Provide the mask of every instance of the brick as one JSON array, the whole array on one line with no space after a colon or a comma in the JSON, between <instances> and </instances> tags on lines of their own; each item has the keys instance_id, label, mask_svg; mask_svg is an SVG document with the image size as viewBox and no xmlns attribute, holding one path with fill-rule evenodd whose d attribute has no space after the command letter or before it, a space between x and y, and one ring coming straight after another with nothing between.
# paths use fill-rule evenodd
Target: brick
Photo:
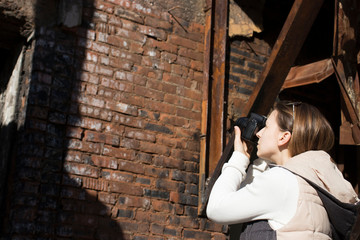
<instances>
[{"instance_id":1,"label":"brick","mask_svg":"<svg viewBox=\"0 0 360 240\"><path fill-rule=\"evenodd\" d=\"M171 181L163 179L158 179L157 181L156 179L156 184L155 184L157 189L164 190L173 191L184 192L185 186L184 184L176 181Z\"/></svg>"},{"instance_id":2,"label":"brick","mask_svg":"<svg viewBox=\"0 0 360 240\"><path fill-rule=\"evenodd\" d=\"M199 121L201 120L201 116L200 112L195 112L191 110L186 109L178 107L176 107L176 114L177 116L185 118L191 120L195 120Z\"/></svg>"},{"instance_id":3,"label":"brick","mask_svg":"<svg viewBox=\"0 0 360 240\"><path fill-rule=\"evenodd\" d=\"M154 234L160 234L162 235L164 231L164 225L160 225L155 223L156 224L151 224L150 227L150 231Z\"/></svg>"},{"instance_id":4,"label":"brick","mask_svg":"<svg viewBox=\"0 0 360 240\"><path fill-rule=\"evenodd\" d=\"M150 176L158 178L168 178L170 174L169 170L168 169L160 168L156 168L152 166L150 167L146 167L145 170L145 174L146 176Z\"/></svg>"},{"instance_id":5,"label":"brick","mask_svg":"<svg viewBox=\"0 0 360 240\"><path fill-rule=\"evenodd\" d=\"M157 125L155 124L147 123L145 127L145 129L158 132L172 135L173 133L168 127L164 126Z\"/></svg>"},{"instance_id":6,"label":"brick","mask_svg":"<svg viewBox=\"0 0 360 240\"><path fill-rule=\"evenodd\" d=\"M140 150L147 153L156 153L162 155L169 156L170 150L169 148L164 146L160 146L154 143L146 142L140 142Z\"/></svg>"},{"instance_id":7,"label":"brick","mask_svg":"<svg viewBox=\"0 0 360 240\"><path fill-rule=\"evenodd\" d=\"M123 161L119 161L119 170L126 172L134 173L139 174L143 174L145 171L144 166L142 164L138 163Z\"/></svg>"},{"instance_id":8,"label":"brick","mask_svg":"<svg viewBox=\"0 0 360 240\"><path fill-rule=\"evenodd\" d=\"M179 36L173 35L169 35L169 43L185 47L191 49L196 49L197 44L196 42Z\"/></svg>"},{"instance_id":9,"label":"brick","mask_svg":"<svg viewBox=\"0 0 360 240\"><path fill-rule=\"evenodd\" d=\"M143 185L148 185L148 187L151 183L151 179L147 178L137 177L135 182L138 183L142 184Z\"/></svg>"},{"instance_id":10,"label":"brick","mask_svg":"<svg viewBox=\"0 0 360 240\"><path fill-rule=\"evenodd\" d=\"M169 43L164 41L160 41L155 39L147 38L145 46L147 46L152 47L158 49L162 52L162 54L166 52L169 53L173 54L177 54L178 48L178 46L174 44ZM175 55L174 55L172 56L177 56Z\"/></svg>"},{"instance_id":11,"label":"brick","mask_svg":"<svg viewBox=\"0 0 360 240\"><path fill-rule=\"evenodd\" d=\"M109 189L109 185L108 181L104 181L103 179L101 179L85 178L87 177L83 178L82 179L82 187L89 189L101 191L108 191Z\"/></svg>"},{"instance_id":12,"label":"brick","mask_svg":"<svg viewBox=\"0 0 360 240\"><path fill-rule=\"evenodd\" d=\"M100 145L96 143L87 142L83 142L75 139L70 139L67 144L67 147L70 149L75 150L79 150L94 153L100 153Z\"/></svg>"},{"instance_id":13,"label":"brick","mask_svg":"<svg viewBox=\"0 0 360 240\"><path fill-rule=\"evenodd\" d=\"M132 70L139 75L141 75L145 77L161 80L162 78L162 74L163 72L159 70L154 69L146 66L137 65L135 64Z\"/></svg>"},{"instance_id":14,"label":"brick","mask_svg":"<svg viewBox=\"0 0 360 240\"><path fill-rule=\"evenodd\" d=\"M99 192L98 197L99 201L107 204L111 204L111 205L115 204L118 198L116 194L107 193L103 192Z\"/></svg>"},{"instance_id":15,"label":"brick","mask_svg":"<svg viewBox=\"0 0 360 240\"><path fill-rule=\"evenodd\" d=\"M130 149L118 148L108 146L104 146L103 151L103 155L108 156L114 157L127 160L131 160L135 159L135 151Z\"/></svg>"},{"instance_id":16,"label":"brick","mask_svg":"<svg viewBox=\"0 0 360 240\"><path fill-rule=\"evenodd\" d=\"M96 178L100 176L100 174L99 169L86 165L75 163L71 163L69 162L64 164L64 167L67 172L71 174L74 174L83 176L94 177Z\"/></svg>"},{"instance_id":17,"label":"brick","mask_svg":"<svg viewBox=\"0 0 360 240\"><path fill-rule=\"evenodd\" d=\"M86 72L80 72L78 73L78 77L81 81L90 82L88 83L98 84L99 82L99 77L97 75Z\"/></svg>"},{"instance_id":18,"label":"brick","mask_svg":"<svg viewBox=\"0 0 360 240\"><path fill-rule=\"evenodd\" d=\"M137 96L138 95L150 98L156 100L163 101L164 97L164 93L160 91L153 90L146 87L139 86L135 86L134 88L134 92Z\"/></svg>"},{"instance_id":19,"label":"brick","mask_svg":"<svg viewBox=\"0 0 360 240\"><path fill-rule=\"evenodd\" d=\"M125 132L125 136L129 138L133 138L139 140L147 141L151 142L155 142L156 137L155 134L149 133L142 131L131 129L126 129Z\"/></svg>"},{"instance_id":20,"label":"brick","mask_svg":"<svg viewBox=\"0 0 360 240\"><path fill-rule=\"evenodd\" d=\"M97 131L101 130L102 126L102 122L99 121L94 119L87 118L83 118L76 116L72 115L68 117L68 124L70 124L72 126L81 127L87 129L95 130Z\"/></svg>"},{"instance_id":21,"label":"brick","mask_svg":"<svg viewBox=\"0 0 360 240\"><path fill-rule=\"evenodd\" d=\"M118 203L119 204L123 206L139 208L146 209L148 209L150 205L150 201L148 198L133 196L128 196L124 197L120 197ZM140 214L144 212L142 211L138 211ZM137 216L134 217L137 218Z\"/></svg>"},{"instance_id":22,"label":"brick","mask_svg":"<svg viewBox=\"0 0 360 240\"><path fill-rule=\"evenodd\" d=\"M152 161L152 155L150 154L143 153L139 152L137 155L137 160L142 163L146 164L150 164Z\"/></svg>"},{"instance_id":23,"label":"brick","mask_svg":"<svg viewBox=\"0 0 360 240\"><path fill-rule=\"evenodd\" d=\"M142 56L131 51L128 51L123 49L115 48L111 48L111 56L114 57L123 59L129 61L133 63L141 63Z\"/></svg>"},{"instance_id":24,"label":"brick","mask_svg":"<svg viewBox=\"0 0 360 240\"><path fill-rule=\"evenodd\" d=\"M166 227L165 227L164 231L164 235L176 236L180 237L181 236L182 228L176 227L168 226Z\"/></svg>"},{"instance_id":25,"label":"brick","mask_svg":"<svg viewBox=\"0 0 360 240\"><path fill-rule=\"evenodd\" d=\"M127 60L126 61L119 58L110 57L109 60L110 60L109 63L110 66L118 69L121 69L129 71L132 69L133 64Z\"/></svg>"},{"instance_id":26,"label":"brick","mask_svg":"<svg viewBox=\"0 0 360 240\"><path fill-rule=\"evenodd\" d=\"M134 176L131 174L126 173L122 172L107 170L102 170L101 174L102 176L105 180L115 181L126 182L133 182L134 180Z\"/></svg>"},{"instance_id":27,"label":"brick","mask_svg":"<svg viewBox=\"0 0 360 240\"><path fill-rule=\"evenodd\" d=\"M184 168L184 161L180 159L172 158L161 156L154 156L153 161L154 165L157 166L165 167L169 168L173 168L181 170L185 169Z\"/></svg>"},{"instance_id":28,"label":"brick","mask_svg":"<svg viewBox=\"0 0 360 240\"><path fill-rule=\"evenodd\" d=\"M140 196L143 194L143 190L141 186L137 186L133 184L118 182L110 182L109 185L109 190L112 192L124 194L127 194L135 196Z\"/></svg>"},{"instance_id":29,"label":"brick","mask_svg":"<svg viewBox=\"0 0 360 240\"><path fill-rule=\"evenodd\" d=\"M149 100L145 101L145 108L151 111L159 112L169 114L175 115L176 111L176 109L172 104L166 103L161 101L161 102L154 100L150 99L152 100Z\"/></svg>"},{"instance_id":30,"label":"brick","mask_svg":"<svg viewBox=\"0 0 360 240\"><path fill-rule=\"evenodd\" d=\"M163 135L158 135L157 138L157 142L158 144L167 146L177 148L183 148L182 145L184 145L184 144L181 139L175 138L171 136Z\"/></svg>"},{"instance_id":31,"label":"brick","mask_svg":"<svg viewBox=\"0 0 360 240\"><path fill-rule=\"evenodd\" d=\"M159 19L148 16L144 18L146 19L145 20L144 24L155 28L159 28L165 30L167 32L172 32L173 26L170 22L166 21L160 20Z\"/></svg>"},{"instance_id":32,"label":"brick","mask_svg":"<svg viewBox=\"0 0 360 240\"><path fill-rule=\"evenodd\" d=\"M204 65L203 67L203 62L201 61L192 60L191 63L191 68L197 71L202 72L203 72L204 68L203 70Z\"/></svg>"},{"instance_id":33,"label":"brick","mask_svg":"<svg viewBox=\"0 0 360 240\"><path fill-rule=\"evenodd\" d=\"M121 113L128 114L128 115L137 116L138 114L138 108L134 106L132 106L128 104L117 102L108 102L110 101L106 102L106 106L105 106L107 109Z\"/></svg>"},{"instance_id":34,"label":"brick","mask_svg":"<svg viewBox=\"0 0 360 240\"><path fill-rule=\"evenodd\" d=\"M96 66L94 71L96 72L94 73L97 73L101 75L110 77L113 76L114 71L113 70L113 69L107 67L101 66Z\"/></svg>"},{"instance_id":35,"label":"brick","mask_svg":"<svg viewBox=\"0 0 360 240\"><path fill-rule=\"evenodd\" d=\"M96 98L96 97L80 95L76 94L73 94L72 99L74 101L85 104L96 107L103 108L105 105L105 101L101 99Z\"/></svg>"},{"instance_id":36,"label":"brick","mask_svg":"<svg viewBox=\"0 0 360 240\"><path fill-rule=\"evenodd\" d=\"M164 101L175 105L178 106L180 106L188 109L192 109L193 105L194 105L193 101L190 100L180 96L171 94L166 94L164 98Z\"/></svg>"},{"instance_id":37,"label":"brick","mask_svg":"<svg viewBox=\"0 0 360 240\"><path fill-rule=\"evenodd\" d=\"M64 198L68 198L81 200L85 200L86 198L86 192L82 189L66 187L63 187L61 190L61 197Z\"/></svg>"},{"instance_id":38,"label":"brick","mask_svg":"<svg viewBox=\"0 0 360 240\"><path fill-rule=\"evenodd\" d=\"M114 11L115 15L121 18L123 18L132 21L142 24L144 23L144 21L141 15L131 11L126 10L122 8L119 7L114 9L116 10Z\"/></svg>"},{"instance_id":39,"label":"brick","mask_svg":"<svg viewBox=\"0 0 360 240\"><path fill-rule=\"evenodd\" d=\"M189 173L183 171L177 170L173 170L172 173L171 178L172 180L181 181L187 183L192 183L197 184L198 182L198 176L197 174Z\"/></svg>"},{"instance_id":40,"label":"brick","mask_svg":"<svg viewBox=\"0 0 360 240\"><path fill-rule=\"evenodd\" d=\"M181 56L185 57L202 62L204 58L203 53L200 53L196 51L186 48L184 48L180 47L179 50L178 54Z\"/></svg>"},{"instance_id":41,"label":"brick","mask_svg":"<svg viewBox=\"0 0 360 240\"><path fill-rule=\"evenodd\" d=\"M144 195L152 198L156 198L161 199L168 200L170 195L169 192L165 191L154 190L150 189L144 189Z\"/></svg>"},{"instance_id":42,"label":"brick","mask_svg":"<svg viewBox=\"0 0 360 240\"><path fill-rule=\"evenodd\" d=\"M107 40L108 44L118 47L124 48L125 49L129 49L129 45L130 45L129 41L126 40L118 36L109 35Z\"/></svg>"},{"instance_id":43,"label":"brick","mask_svg":"<svg viewBox=\"0 0 360 240\"><path fill-rule=\"evenodd\" d=\"M168 202L160 200L155 200L155 199L151 201L152 208L154 211L166 213L171 213L173 211L174 207L174 205Z\"/></svg>"},{"instance_id":44,"label":"brick","mask_svg":"<svg viewBox=\"0 0 360 240\"><path fill-rule=\"evenodd\" d=\"M126 138L123 138L121 142L120 147L121 147L129 149L137 149L135 150L139 149L140 144L138 140Z\"/></svg>"},{"instance_id":45,"label":"brick","mask_svg":"<svg viewBox=\"0 0 360 240\"><path fill-rule=\"evenodd\" d=\"M132 116L130 116L119 114L114 114L114 119L115 123L120 123L127 126L138 128L144 128L145 123L144 122L142 119L136 118Z\"/></svg>"},{"instance_id":46,"label":"brick","mask_svg":"<svg viewBox=\"0 0 360 240\"><path fill-rule=\"evenodd\" d=\"M167 125L170 125L182 127L186 126L189 122L189 120L178 116L174 116L167 114L162 114L160 117L160 121Z\"/></svg>"},{"instance_id":47,"label":"brick","mask_svg":"<svg viewBox=\"0 0 360 240\"><path fill-rule=\"evenodd\" d=\"M197 230L189 230L185 229L183 233L184 239L211 239L211 235L210 233L204 232Z\"/></svg>"},{"instance_id":48,"label":"brick","mask_svg":"<svg viewBox=\"0 0 360 240\"><path fill-rule=\"evenodd\" d=\"M95 155L91 155L91 161L94 166L105 167L103 168L113 169L117 169L118 167L118 165L117 160L111 157L99 156Z\"/></svg>"},{"instance_id":49,"label":"brick","mask_svg":"<svg viewBox=\"0 0 360 240\"><path fill-rule=\"evenodd\" d=\"M114 124L108 123L110 124L104 124L104 132L109 133L120 136L124 133L125 127L120 125L120 126Z\"/></svg>"},{"instance_id":50,"label":"brick","mask_svg":"<svg viewBox=\"0 0 360 240\"><path fill-rule=\"evenodd\" d=\"M102 77L101 80L101 85L112 89L117 90L128 92L132 92L133 86L131 83L126 83L108 78L104 77Z\"/></svg>"},{"instance_id":51,"label":"brick","mask_svg":"<svg viewBox=\"0 0 360 240\"><path fill-rule=\"evenodd\" d=\"M143 54L143 44L138 42L132 41L130 44L130 46L129 51L130 51L136 54L141 55Z\"/></svg>"}]
</instances>

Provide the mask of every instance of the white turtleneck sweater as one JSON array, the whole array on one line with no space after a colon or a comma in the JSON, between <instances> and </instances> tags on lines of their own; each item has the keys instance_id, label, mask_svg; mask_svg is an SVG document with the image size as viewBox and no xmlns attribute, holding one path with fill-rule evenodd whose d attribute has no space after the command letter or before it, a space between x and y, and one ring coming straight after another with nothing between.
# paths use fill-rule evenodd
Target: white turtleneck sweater
<instances>
[{"instance_id":1,"label":"white turtleneck sweater","mask_svg":"<svg viewBox=\"0 0 360 240\"><path fill-rule=\"evenodd\" d=\"M260 159L255 160L248 170L249 160L245 155L240 152L235 151L229 161L225 163L222 169L222 173L217 180L212 189L207 207L207 214L208 218L218 223L225 224L233 224L247 222L255 220L268 220L270 226L276 230L288 223L295 214L299 195L299 188L296 176L287 170L279 167L274 167L270 169L265 161Z\"/></svg>"}]
</instances>

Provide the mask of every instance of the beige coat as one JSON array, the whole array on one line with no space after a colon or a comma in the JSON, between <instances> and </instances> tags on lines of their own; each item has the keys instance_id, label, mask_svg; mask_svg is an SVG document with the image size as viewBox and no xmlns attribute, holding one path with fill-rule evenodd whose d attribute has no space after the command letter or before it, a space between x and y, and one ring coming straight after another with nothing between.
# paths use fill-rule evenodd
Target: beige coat
<instances>
[{"instance_id":1,"label":"beige coat","mask_svg":"<svg viewBox=\"0 0 360 240\"><path fill-rule=\"evenodd\" d=\"M307 239L326 240L331 239L331 231L329 221L321 200L318 196L315 189L308 184L305 180L297 176L300 191L297 210L295 215L288 224L276 231L277 239L280 240L300 240ZM341 172L337 168L335 164L331 160L330 156L325 151L308 151L292 158L283 166L286 168L314 182L328 191L342 202L354 203L358 200L357 195L349 182L344 179Z\"/></svg>"}]
</instances>

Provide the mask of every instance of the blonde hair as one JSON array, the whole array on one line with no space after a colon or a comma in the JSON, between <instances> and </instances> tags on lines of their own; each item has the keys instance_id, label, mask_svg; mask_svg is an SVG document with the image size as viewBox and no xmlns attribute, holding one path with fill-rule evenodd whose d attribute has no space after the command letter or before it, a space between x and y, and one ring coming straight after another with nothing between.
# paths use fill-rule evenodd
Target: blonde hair
<instances>
[{"instance_id":1,"label":"blonde hair","mask_svg":"<svg viewBox=\"0 0 360 240\"><path fill-rule=\"evenodd\" d=\"M329 123L317 108L309 104L298 102L291 102L281 101L276 104L274 108L277 112L277 118L276 120L281 130L288 131L292 133L288 148L292 157L306 151L313 150L319 150L330 151L334 144L334 133Z\"/></svg>"}]
</instances>

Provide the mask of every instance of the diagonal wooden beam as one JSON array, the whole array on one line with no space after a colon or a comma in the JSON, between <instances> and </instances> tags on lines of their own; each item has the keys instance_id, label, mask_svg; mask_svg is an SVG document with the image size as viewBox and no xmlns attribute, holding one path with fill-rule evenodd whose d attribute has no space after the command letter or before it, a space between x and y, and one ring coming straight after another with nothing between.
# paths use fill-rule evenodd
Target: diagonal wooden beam
<instances>
[{"instance_id":1,"label":"diagonal wooden beam","mask_svg":"<svg viewBox=\"0 0 360 240\"><path fill-rule=\"evenodd\" d=\"M323 0L295 0L291 10L274 46L268 61L264 69L244 110L243 115L248 115L251 111L266 115L275 101L278 95L288 73L300 51L303 44L320 9L323 3Z\"/></svg>"},{"instance_id":2,"label":"diagonal wooden beam","mask_svg":"<svg viewBox=\"0 0 360 240\"><path fill-rule=\"evenodd\" d=\"M268 61L248 102L247 106L244 110L243 115L248 115L252 111L262 114L267 114L274 102L285 80L287 75L295 60L322 5L323 0L295 0L293 6L274 46ZM222 165L229 160L233 147L234 135L233 133L223 152L211 177L207 187L204 199L203 198L204 203L199 211L203 214L205 214L206 206L207 201L212 188L221 171Z\"/></svg>"}]
</instances>

